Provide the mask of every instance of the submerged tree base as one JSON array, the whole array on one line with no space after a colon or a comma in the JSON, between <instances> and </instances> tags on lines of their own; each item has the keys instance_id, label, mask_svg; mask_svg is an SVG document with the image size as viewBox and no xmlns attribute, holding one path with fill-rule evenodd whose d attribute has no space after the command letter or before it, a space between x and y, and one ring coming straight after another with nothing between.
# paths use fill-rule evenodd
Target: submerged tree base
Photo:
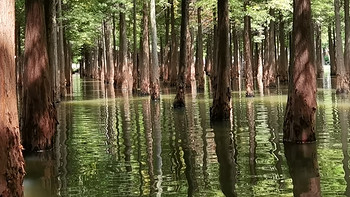
<instances>
[{"instance_id":1,"label":"submerged tree base","mask_svg":"<svg viewBox=\"0 0 350 197\"><path fill-rule=\"evenodd\" d=\"M212 107L210 109L210 117L211 121L225 120L229 120L231 116L231 108L229 104L227 103L217 101L216 103L214 100L213 104L214 103Z\"/></svg>"},{"instance_id":2,"label":"submerged tree base","mask_svg":"<svg viewBox=\"0 0 350 197\"><path fill-rule=\"evenodd\" d=\"M337 78L337 85L336 94L348 94L349 92L349 79L345 76L338 75Z\"/></svg>"}]
</instances>

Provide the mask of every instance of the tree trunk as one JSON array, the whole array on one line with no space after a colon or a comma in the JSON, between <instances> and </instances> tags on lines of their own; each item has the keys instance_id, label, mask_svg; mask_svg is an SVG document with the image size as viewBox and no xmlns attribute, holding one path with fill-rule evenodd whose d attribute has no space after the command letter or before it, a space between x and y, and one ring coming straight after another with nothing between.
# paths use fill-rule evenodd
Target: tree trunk
<instances>
[{"instance_id":1,"label":"tree trunk","mask_svg":"<svg viewBox=\"0 0 350 197\"><path fill-rule=\"evenodd\" d=\"M281 13L280 15L279 33L280 41L280 46L279 65L279 70L278 75L279 73L279 78L280 82L287 82L288 80L288 73L287 68L288 68L286 47L285 42L286 42L285 37L285 32L284 27L285 29L285 23L283 19L283 15Z\"/></svg>"},{"instance_id":2,"label":"tree trunk","mask_svg":"<svg viewBox=\"0 0 350 197\"><path fill-rule=\"evenodd\" d=\"M316 100L316 80L315 67L313 57L314 50L311 35L311 5L310 0L295 0L293 5L294 9L293 20L293 32L292 41L293 55L291 59L293 61L292 66L290 69L290 75L288 97L283 130L284 134L283 138L284 142L299 143L303 143L314 142L316 139L315 133L316 113L316 109L317 105Z\"/></svg>"},{"instance_id":3,"label":"tree trunk","mask_svg":"<svg viewBox=\"0 0 350 197\"><path fill-rule=\"evenodd\" d=\"M234 61L234 67L233 71L234 71L233 77L237 79L238 79L240 74L239 75L240 70L239 57L239 41L237 33L236 25L235 23L233 30L233 45L234 45L233 49L234 53L233 51Z\"/></svg>"},{"instance_id":4,"label":"tree trunk","mask_svg":"<svg viewBox=\"0 0 350 197\"><path fill-rule=\"evenodd\" d=\"M212 33L210 32L208 33L207 42L207 52L205 64L205 72L207 76L210 76L212 65L213 60L213 56L212 51L213 53L212 41L213 43L212 38Z\"/></svg>"},{"instance_id":5,"label":"tree trunk","mask_svg":"<svg viewBox=\"0 0 350 197\"><path fill-rule=\"evenodd\" d=\"M175 25L175 9L174 0L171 0L171 48L170 67L169 72L170 82L170 86L174 86L176 85L177 75L178 71L177 70L178 61L177 60L177 45Z\"/></svg>"},{"instance_id":6,"label":"tree trunk","mask_svg":"<svg viewBox=\"0 0 350 197\"><path fill-rule=\"evenodd\" d=\"M143 29L142 40L142 53L141 57L142 57L140 72L141 76L140 87L140 91L141 95L149 95L150 93L150 85L149 78L150 80L149 71L149 61L150 63L149 53L150 49L149 44L149 30L148 26L149 20L148 16L149 10L149 2L144 0L143 5L143 26L142 31Z\"/></svg>"},{"instance_id":7,"label":"tree trunk","mask_svg":"<svg viewBox=\"0 0 350 197\"><path fill-rule=\"evenodd\" d=\"M196 54L195 71L196 75L195 73L197 83L197 87L199 91L205 90L204 89L204 77L203 58L203 35L202 26L201 13L202 9L203 8L199 7L197 12L198 22L198 27L197 46Z\"/></svg>"},{"instance_id":8,"label":"tree trunk","mask_svg":"<svg viewBox=\"0 0 350 197\"><path fill-rule=\"evenodd\" d=\"M0 62L0 82L1 86L0 91L0 151L0 195L5 197L10 196L23 197L23 178L25 173L24 168L24 160L22 154L22 147L20 143L20 136L18 116L17 108L16 89L15 55L15 0L0 0L0 55L1 53Z\"/></svg>"},{"instance_id":9,"label":"tree trunk","mask_svg":"<svg viewBox=\"0 0 350 197\"><path fill-rule=\"evenodd\" d=\"M136 5L136 0L133 0L133 91L135 92L138 88L139 81L138 74L137 54L137 41L136 28L137 24L136 19L136 9L137 3Z\"/></svg>"},{"instance_id":10,"label":"tree trunk","mask_svg":"<svg viewBox=\"0 0 350 197\"><path fill-rule=\"evenodd\" d=\"M316 48L315 52L316 52L315 58L316 56L316 62L317 74L317 78L323 78L323 72L324 74L323 65L322 59L323 59L322 53L322 49L321 32L321 27L320 25L316 25Z\"/></svg>"},{"instance_id":11,"label":"tree trunk","mask_svg":"<svg viewBox=\"0 0 350 197\"><path fill-rule=\"evenodd\" d=\"M180 108L185 107L185 71L188 59L187 58L187 52L188 54L187 47L188 38L186 35L188 30L189 14L189 1L185 0L182 0L181 7L181 17L182 15L181 22L181 27L180 48L180 54L179 71L177 85L177 93L173 104L174 108Z\"/></svg>"},{"instance_id":12,"label":"tree trunk","mask_svg":"<svg viewBox=\"0 0 350 197\"><path fill-rule=\"evenodd\" d=\"M257 62L257 83L259 88L259 92L262 97L264 93L263 90L264 86L263 88L263 73L262 56L262 51L260 47L258 46L262 44L257 43L256 45L256 49L257 53L256 51L258 61Z\"/></svg>"},{"instance_id":13,"label":"tree trunk","mask_svg":"<svg viewBox=\"0 0 350 197\"><path fill-rule=\"evenodd\" d=\"M152 32L151 30L152 40L152 63L151 70L152 68L151 77L151 99L154 100L159 100L160 98L160 90L159 71L158 57L157 42L157 35L156 20L156 16L155 11L156 13L155 4L155 0L151 0L151 13L150 18L151 22L151 26Z\"/></svg>"},{"instance_id":14,"label":"tree trunk","mask_svg":"<svg viewBox=\"0 0 350 197\"><path fill-rule=\"evenodd\" d=\"M121 88L123 90L127 90L127 91L131 90L132 86L130 88L128 82L131 80L128 67L127 48L127 41L126 26L126 22L125 15L124 11L121 11L120 14L120 24L119 22L120 28L120 51L119 70L117 83L117 87ZM125 8L125 5L121 3L121 7Z\"/></svg>"},{"instance_id":15,"label":"tree trunk","mask_svg":"<svg viewBox=\"0 0 350 197\"><path fill-rule=\"evenodd\" d=\"M344 4L345 20L345 44L344 61L345 68L348 74L349 72L350 74L350 24L349 7L349 0L344 0Z\"/></svg>"},{"instance_id":16,"label":"tree trunk","mask_svg":"<svg viewBox=\"0 0 350 197\"><path fill-rule=\"evenodd\" d=\"M337 70L337 66L335 56L335 45L334 41L333 36L334 31L332 31L332 26L331 23L328 27L328 38L329 46L330 60L331 72L331 76L336 76Z\"/></svg>"},{"instance_id":17,"label":"tree trunk","mask_svg":"<svg viewBox=\"0 0 350 197\"><path fill-rule=\"evenodd\" d=\"M275 45L275 22L272 20L271 20L269 25L268 36L268 56L264 57L267 58L267 66L266 71L264 75L264 85L267 87L275 87L276 85L276 64ZM274 16L274 12L271 8L270 10L270 15L273 16Z\"/></svg>"},{"instance_id":18,"label":"tree trunk","mask_svg":"<svg viewBox=\"0 0 350 197\"><path fill-rule=\"evenodd\" d=\"M111 21L109 20L105 21L104 22L104 36L105 46L106 52L105 50L106 64L107 70L106 79L105 79L107 83L113 85L114 79L114 70L113 53L113 49L111 43L112 30L111 27Z\"/></svg>"},{"instance_id":19,"label":"tree trunk","mask_svg":"<svg viewBox=\"0 0 350 197\"><path fill-rule=\"evenodd\" d=\"M218 0L217 9L218 7L218 45L221 48L218 48L217 77L217 88L214 90L215 92L213 99L213 106L211 107L210 114L211 120L226 120L230 118L231 112L230 114L231 108L231 92L229 78L230 63L229 62L229 19L228 4L228 0Z\"/></svg>"},{"instance_id":20,"label":"tree trunk","mask_svg":"<svg viewBox=\"0 0 350 197\"><path fill-rule=\"evenodd\" d=\"M338 0L334 0L335 14L335 27L336 31L335 46L336 58L337 66L336 93L339 94L344 93L348 93L349 91L349 79L347 75L344 63L344 59L343 46L341 35L341 31L340 10L340 1Z\"/></svg>"},{"instance_id":21,"label":"tree trunk","mask_svg":"<svg viewBox=\"0 0 350 197\"><path fill-rule=\"evenodd\" d=\"M67 40L65 34L64 37L64 50L65 70L65 74L66 88L72 87L71 86L71 79L72 71L70 61L70 44Z\"/></svg>"},{"instance_id":22,"label":"tree trunk","mask_svg":"<svg viewBox=\"0 0 350 197\"><path fill-rule=\"evenodd\" d=\"M58 59L60 78L60 97L65 97L66 93L65 74L65 70L64 51L64 44L63 31L64 31L63 27L63 23L62 4L62 0L58 0L58 7L57 11L58 15L58 53Z\"/></svg>"},{"instance_id":23,"label":"tree trunk","mask_svg":"<svg viewBox=\"0 0 350 197\"><path fill-rule=\"evenodd\" d=\"M52 142L55 131L57 122L56 117L56 110L52 101L52 95L50 92L51 88L48 57L47 48L47 43L45 19L44 2L43 0L26 0L26 12L25 55L24 86L24 96L23 115L24 119L22 135L23 144L27 151L47 149L52 148Z\"/></svg>"},{"instance_id":24,"label":"tree trunk","mask_svg":"<svg viewBox=\"0 0 350 197\"><path fill-rule=\"evenodd\" d=\"M246 15L244 17L244 50L245 68L245 72L246 92L246 97L254 97L254 86L252 64L252 59L251 40L251 36L250 38L251 32L251 27L250 16ZM248 3L249 2L245 1L245 10L247 9Z\"/></svg>"}]
</instances>

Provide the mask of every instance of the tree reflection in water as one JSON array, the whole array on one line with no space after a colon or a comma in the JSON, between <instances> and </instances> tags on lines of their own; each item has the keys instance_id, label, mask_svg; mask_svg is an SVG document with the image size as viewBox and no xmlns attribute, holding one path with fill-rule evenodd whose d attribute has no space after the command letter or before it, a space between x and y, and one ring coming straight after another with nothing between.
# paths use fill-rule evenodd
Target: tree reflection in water
<instances>
[{"instance_id":1,"label":"tree reflection in water","mask_svg":"<svg viewBox=\"0 0 350 197\"><path fill-rule=\"evenodd\" d=\"M233 197L237 196L235 190L236 178L237 174L235 156L236 153L235 146L234 134L231 130L230 122L219 122L213 124L213 128L215 136L216 149L216 153L218 158L219 166L219 177L221 189L225 195L225 196L229 197Z\"/></svg>"},{"instance_id":2,"label":"tree reflection in water","mask_svg":"<svg viewBox=\"0 0 350 197\"><path fill-rule=\"evenodd\" d=\"M284 147L285 149L285 155L289 169L290 174L293 182L293 190L294 196L310 196L314 197L321 196L320 189L320 177L318 164L317 160L317 156L316 143L308 144L290 144L286 143Z\"/></svg>"}]
</instances>

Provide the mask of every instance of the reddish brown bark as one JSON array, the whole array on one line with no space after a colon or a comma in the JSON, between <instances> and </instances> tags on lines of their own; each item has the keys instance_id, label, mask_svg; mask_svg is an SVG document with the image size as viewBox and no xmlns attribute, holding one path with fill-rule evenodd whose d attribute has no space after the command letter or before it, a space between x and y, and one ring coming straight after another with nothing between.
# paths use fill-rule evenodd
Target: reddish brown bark
<instances>
[{"instance_id":1,"label":"reddish brown bark","mask_svg":"<svg viewBox=\"0 0 350 197\"><path fill-rule=\"evenodd\" d=\"M149 53L150 49L149 44L149 29L148 27L149 19L148 15L149 11L149 2L144 0L143 5L143 19L142 48L142 53L141 57L142 57L141 61L140 72L141 77L140 84L140 91L141 95L149 95L150 93L149 71L149 61L150 63L149 57Z\"/></svg>"},{"instance_id":2,"label":"reddish brown bark","mask_svg":"<svg viewBox=\"0 0 350 197\"><path fill-rule=\"evenodd\" d=\"M106 64L107 70L106 77L105 79L108 84L112 84L113 86L114 80L114 68L113 55L113 51L111 43L112 30L111 27L111 22L109 19L108 21L104 21L104 34L105 38L106 60Z\"/></svg>"},{"instance_id":3,"label":"reddish brown bark","mask_svg":"<svg viewBox=\"0 0 350 197\"><path fill-rule=\"evenodd\" d=\"M254 86L252 64L252 54L251 45L252 47L251 40L251 27L250 16L246 15L245 17L244 15L244 50L245 68L245 72L246 92L246 97L254 97ZM245 10L248 3L246 0L245 5Z\"/></svg>"},{"instance_id":4,"label":"reddish brown bark","mask_svg":"<svg viewBox=\"0 0 350 197\"><path fill-rule=\"evenodd\" d=\"M136 29L137 24L136 20L137 16L136 13L136 9L137 3L136 5L136 0L133 0L133 55L133 89L134 93L138 88L139 81L138 72L137 55L137 32L136 34L137 27Z\"/></svg>"},{"instance_id":5,"label":"reddish brown bark","mask_svg":"<svg viewBox=\"0 0 350 197\"><path fill-rule=\"evenodd\" d=\"M345 41L344 62L345 68L348 74L349 72L350 74L350 24L349 7L349 0L344 0L344 4L345 22Z\"/></svg>"},{"instance_id":6,"label":"reddish brown bark","mask_svg":"<svg viewBox=\"0 0 350 197\"><path fill-rule=\"evenodd\" d=\"M177 68L178 63L177 58L178 48L176 32L175 23L175 7L174 2L175 1L171 0L171 46L170 51L171 49L170 59L169 80L171 86L175 86L176 84L177 77L178 73Z\"/></svg>"},{"instance_id":7,"label":"reddish brown bark","mask_svg":"<svg viewBox=\"0 0 350 197\"><path fill-rule=\"evenodd\" d=\"M187 54L188 52L186 42L187 44L188 38L186 35L188 30L189 14L189 1L183 0L182 0L181 7L181 14L182 18L181 19L181 25L180 54L179 71L177 85L177 93L173 104L174 108L180 108L185 107L185 69L188 62Z\"/></svg>"},{"instance_id":8,"label":"reddish brown bark","mask_svg":"<svg viewBox=\"0 0 350 197\"><path fill-rule=\"evenodd\" d=\"M63 24L62 4L62 0L58 0L57 12L58 16L58 58L60 81L60 96L63 97L66 95L66 91L65 76L65 70L64 51L64 38L63 33L64 35Z\"/></svg>"},{"instance_id":9,"label":"reddish brown bark","mask_svg":"<svg viewBox=\"0 0 350 197\"><path fill-rule=\"evenodd\" d=\"M238 78L239 78L240 65L239 62L239 41L237 32L236 25L234 25L233 30L233 36L232 34L233 40L233 62L234 60L233 67L233 78L237 79Z\"/></svg>"},{"instance_id":10,"label":"reddish brown bark","mask_svg":"<svg viewBox=\"0 0 350 197\"><path fill-rule=\"evenodd\" d=\"M320 25L316 25L315 29L316 35L316 51L315 49L316 54L315 56L316 60L317 76L317 78L323 78L323 74L324 72L323 67L323 63L322 58L323 60L322 52L322 48L321 31L321 27Z\"/></svg>"},{"instance_id":11,"label":"reddish brown bark","mask_svg":"<svg viewBox=\"0 0 350 197\"><path fill-rule=\"evenodd\" d=\"M288 71L287 55L285 41L285 29L284 31L285 25L285 21L283 20L283 16L284 15L280 14L279 33L280 42L280 46L279 65L279 69L278 73L280 82L287 82L288 80Z\"/></svg>"},{"instance_id":12,"label":"reddish brown bark","mask_svg":"<svg viewBox=\"0 0 350 197\"><path fill-rule=\"evenodd\" d=\"M272 19L269 24L267 49L268 51L268 56L264 57L266 59L267 63L265 70L264 77L264 85L267 87L275 87L276 85L276 62L275 43L275 23ZM274 12L271 8L270 13L271 14L269 15L274 16Z\"/></svg>"},{"instance_id":13,"label":"reddish brown bark","mask_svg":"<svg viewBox=\"0 0 350 197\"><path fill-rule=\"evenodd\" d=\"M25 173L24 168L24 160L22 154L22 147L20 143L20 135L18 118L17 107L16 90L15 55L15 0L2 0L0 3L0 60L0 113L0 170L0 196L7 197L15 196L19 197L23 196L23 178Z\"/></svg>"},{"instance_id":14,"label":"reddish brown bark","mask_svg":"<svg viewBox=\"0 0 350 197\"><path fill-rule=\"evenodd\" d=\"M217 88L214 90L215 92L213 100L213 106L211 107L210 114L211 120L224 120L229 119L231 115L230 110L231 112L231 92L229 76L230 74L229 69L230 71L229 44L229 23L228 0L218 0L218 5L217 3L218 11L218 46L221 46L218 48L217 77Z\"/></svg>"},{"instance_id":15,"label":"reddish brown bark","mask_svg":"<svg viewBox=\"0 0 350 197\"><path fill-rule=\"evenodd\" d=\"M48 149L52 147L52 141L56 128L56 110L52 102L52 96L50 92L51 88L49 69L48 55L47 50L44 0L26 0L26 32L25 36L26 40L25 47L25 59L24 63L25 67L24 72L24 85L23 89L24 93L23 116L24 118L22 136L24 148L29 151L35 150Z\"/></svg>"},{"instance_id":16,"label":"reddish brown bark","mask_svg":"<svg viewBox=\"0 0 350 197\"><path fill-rule=\"evenodd\" d=\"M210 33L212 32L208 33L207 42L207 52L205 64L205 69L204 69L207 76L210 76L211 72L213 58L213 54L212 39L212 33Z\"/></svg>"},{"instance_id":17,"label":"reddish brown bark","mask_svg":"<svg viewBox=\"0 0 350 197\"><path fill-rule=\"evenodd\" d=\"M285 142L302 143L314 142L316 139L315 133L316 111L317 104L316 101L316 78L313 51L314 50L311 38L311 5L310 0L295 0L294 3L293 26L292 47L294 51L291 61L293 61L290 71L290 75L288 97L283 131L284 133L283 139Z\"/></svg>"}]
</instances>

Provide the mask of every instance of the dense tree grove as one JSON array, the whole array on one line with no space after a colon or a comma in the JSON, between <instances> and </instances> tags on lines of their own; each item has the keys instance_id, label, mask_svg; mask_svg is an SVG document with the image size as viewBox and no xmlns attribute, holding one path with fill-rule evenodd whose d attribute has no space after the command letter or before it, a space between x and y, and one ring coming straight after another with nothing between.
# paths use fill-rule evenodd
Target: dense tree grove
<instances>
[{"instance_id":1,"label":"dense tree grove","mask_svg":"<svg viewBox=\"0 0 350 197\"><path fill-rule=\"evenodd\" d=\"M173 105L174 109L186 107L185 96L186 88L193 86L199 92L209 87L214 101L210 112L212 121L231 119L231 90L245 88L247 98L262 95L268 90L288 83L289 91L284 130L284 141L305 143L315 140L316 79L324 76L323 64L330 64L332 76L336 77L336 94L345 94L349 92L350 74L350 34L349 1L344 0L191 0L6 0L0 0L0 50L2 54L0 58L0 76L1 86L6 85L0 91L1 114L0 135L11 135L15 145L19 146L19 125L23 145L27 151L51 149L57 123L56 105L72 92L72 72L79 72L80 76L100 81L108 86L124 92L150 97L153 103L161 99L161 87L177 87ZM23 159L18 147L12 147L13 154L18 156L16 167L21 181L24 172L21 163ZM16 65L17 89L14 84L15 67ZM0 159L13 159L0 153ZM2 143L8 143L7 138L0 138ZM2 181L4 172L0 170L0 181ZM241 78L244 85L236 84ZM11 113L1 106L10 107ZM5 111L12 121L4 117ZM10 70L4 68L4 64L9 65ZM5 192L11 192L11 188L5 188ZM9 57L16 56L15 62ZM72 64L80 66L73 69Z\"/></svg>"}]
</instances>

